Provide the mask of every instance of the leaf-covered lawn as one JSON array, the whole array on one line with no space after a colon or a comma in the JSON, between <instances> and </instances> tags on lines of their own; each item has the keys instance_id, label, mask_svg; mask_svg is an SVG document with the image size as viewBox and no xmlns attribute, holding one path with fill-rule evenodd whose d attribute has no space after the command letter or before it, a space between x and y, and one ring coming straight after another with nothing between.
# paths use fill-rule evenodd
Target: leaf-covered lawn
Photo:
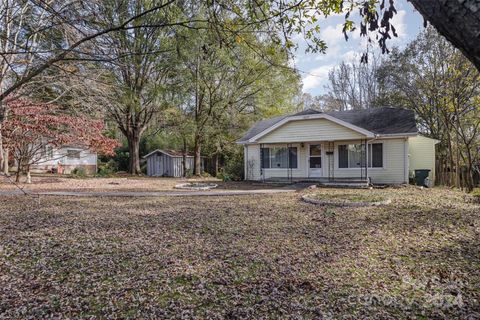
<instances>
[{"instance_id":1,"label":"leaf-covered lawn","mask_svg":"<svg viewBox=\"0 0 480 320\"><path fill-rule=\"evenodd\" d=\"M14 190L18 190L18 187L24 188L29 191L41 192L44 191L68 191L89 192L87 191L99 192L103 191L110 192L122 191L137 192L173 191L177 192L189 190L175 188L176 185L190 182L193 183L214 183L219 186L214 190L234 189L239 190L264 189L269 189L283 186L278 186L259 183L249 183L241 181L226 183L214 178L188 178L190 179L176 178L127 176L121 176L109 178L92 177L84 178L65 177L60 175L45 174L43 175L33 175L31 184L26 184L23 177L20 184L16 185L12 183L14 178L8 179L0 174L0 191Z\"/></svg>"},{"instance_id":2,"label":"leaf-covered lawn","mask_svg":"<svg viewBox=\"0 0 480 320\"><path fill-rule=\"evenodd\" d=\"M387 195L394 201L389 206L374 208L325 208L301 202L299 193L265 196L170 198L76 198L44 197L40 199L25 197L0 197L0 318L89 318L93 317L114 318L251 318L255 317L274 318L360 318L462 318L480 316L480 206L464 203L462 194L444 189L421 189L412 188L378 190L380 195ZM319 189L326 193L365 192L361 191Z\"/></svg>"}]
</instances>

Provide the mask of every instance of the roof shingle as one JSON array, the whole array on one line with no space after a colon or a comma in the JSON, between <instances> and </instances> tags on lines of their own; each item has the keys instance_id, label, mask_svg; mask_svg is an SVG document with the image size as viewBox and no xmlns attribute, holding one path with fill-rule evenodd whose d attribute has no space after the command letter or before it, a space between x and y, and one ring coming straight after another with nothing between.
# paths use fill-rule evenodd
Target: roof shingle
<instances>
[{"instance_id":1,"label":"roof shingle","mask_svg":"<svg viewBox=\"0 0 480 320\"><path fill-rule=\"evenodd\" d=\"M409 134L418 132L416 125L415 115L413 111L407 109L387 107L375 108L359 110L354 110L334 112L325 112L325 114L372 132L376 134ZM238 142L246 142L253 137L279 122L288 117L305 115L322 114L323 112L311 109L307 109L292 115L284 115L260 121L254 124L249 130Z\"/></svg>"}]
</instances>

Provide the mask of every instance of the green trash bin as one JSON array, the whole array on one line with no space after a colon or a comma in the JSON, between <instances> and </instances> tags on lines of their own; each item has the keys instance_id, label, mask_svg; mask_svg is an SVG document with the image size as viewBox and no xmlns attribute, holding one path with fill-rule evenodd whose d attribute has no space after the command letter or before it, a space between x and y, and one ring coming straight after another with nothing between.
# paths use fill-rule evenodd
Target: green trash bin
<instances>
[{"instance_id":1,"label":"green trash bin","mask_svg":"<svg viewBox=\"0 0 480 320\"><path fill-rule=\"evenodd\" d=\"M426 169L418 169L416 170L415 171L415 179L416 185L420 186L424 186L428 187L425 182L425 181L429 175L429 172L432 170Z\"/></svg>"}]
</instances>

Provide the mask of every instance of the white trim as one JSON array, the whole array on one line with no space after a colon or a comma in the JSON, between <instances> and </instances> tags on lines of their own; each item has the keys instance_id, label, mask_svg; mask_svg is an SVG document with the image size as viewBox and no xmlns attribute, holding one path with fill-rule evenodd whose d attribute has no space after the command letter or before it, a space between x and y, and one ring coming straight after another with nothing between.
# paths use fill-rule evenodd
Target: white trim
<instances>
[{"instance_id":1,"label":"white trim","mask_svg":"<svg viewBox=\"0 0 480 320\"><path fill-rule=\"evenodd\" d=\"M180 158L184 157L182 155L178 156L177 155L173 155L161 149L157 149L153 151L142 157L144 159L158 152L162 153L169 156L173 158ZM187 155L186 158L194 158L194 156ZM202 157L203 159L203 156Z\"/></svg>"},{"instance_id":2,"label":"white trim","mask_svg":"<svg viewBox=\"0 0 480 320\"><path fill-rule=\"evenodd\" d=\"M350 129L371 138L375 137L374 133L334 117L326 114L316 114L314 115L291 116L284 119L267 128L253 137L249 139L246 143L253 143L257 140L262 137L285 124L291 121L307 120L316 119L326 119Z\"/></svg>"},{"instance_id":3,"label":"white trim","mask_svg":"<svg viewBox=\"0 0 480 320\"><path fill-rule=\"evenodd\" d=\"M414 137L420 135L417 133L397 133L393 134L379 134L377 135L377 139L381 139L398 138L403 138Z\"/></svg>"},{"instance_id":4,"label":"white trim","mask_svg":"<svg viewBox=\"0 0 480 320\"><path fill-rule=\"evenodd\" d=\"M248 181L249 180L248 173L248 146L244 146L243 148L244 154L244 180Z\"/></svg>"},{"instance_id":5,"label":"white trim","mask_svg":"<svg viewBox=\"0 0 480 320\"><path fill-rule=\"evenodd\" d=\"M437 139L431 138L422 134L418 134L418 136L424 138L429 139L435 141L435 144L437 144L441 142L441 141Z\"/></svg>"},{"instance_id":6,"label":"white trim","mask_svg":"<svg viewBox=\"0 0 480 320\"><path fill-rule=\"evenodd\" d=\"M377 138L376 138L366 141L367 148L366 157L366 161L367 165L366 170L366 178L370 183L369 173L370 173L369 169L374 169L373 167L371 168L368 167L369 159L369 154L368 149L369 143L372 144L376 141L377 141ZM382 142L382 161L383 169L385 166L385 159L384 146ZM372 157L373 159L373 154Z\"/></svg>"},{"instance_id":7,"label":"white trim","mask_svg":"<svg viewBox=\"0 0 480 320\"><path fill-rule=\"evenodd\" d=\"M323 177L325 176L324 171L324 163L325 159L324 152L325 151L324 144L321 142L309 142L308 145L306 156L306 165L307 177L315 177L315 178L319 177ZM310 168L310 160L311 156L310 154L311 146L314 145L320 145L321 149L321 155L319 156L313 156L316 157L320 157L321 159L321 168ZM311 169L317 169L320 174L319 176L311 176Z\"/></svg>"},{"instance_id":8,"label":"white trim","mask_svg":"<svg viewBox=\"0 0 480 320\"><path fill-rule=\"evenodd\" d=\"M409 140L410 139L406 138L404 140L404 183L407 184L409 183Z\"/></svg>"}]
</instances>

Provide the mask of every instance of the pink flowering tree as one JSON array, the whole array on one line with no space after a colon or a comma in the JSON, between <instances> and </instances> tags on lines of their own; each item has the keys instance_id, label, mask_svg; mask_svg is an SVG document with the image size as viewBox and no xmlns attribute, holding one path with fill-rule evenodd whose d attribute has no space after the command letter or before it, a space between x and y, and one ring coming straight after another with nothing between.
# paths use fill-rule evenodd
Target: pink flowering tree
<instances>
[{"instance_id":1,"label":"pink flowering tree","mask_svg":"<svg viewBox=\"0 0 480 320\"><path fill-rule=\"evenodd\" d=\"M9 110L9 117L4 123L2 129L3 143L5 147L10 149L17 164L16 181L18 182L22 172L29 174L31 166L44 161L43 154L46 147L59 148L65 145L74 144L101 154L113 155L118 143L115 139L108 138L104 134L104 124L102 120L82 116L70 115L56 105L36 102L26 99L17 99L6 102Z\"/></svg>"}]
</instances>

